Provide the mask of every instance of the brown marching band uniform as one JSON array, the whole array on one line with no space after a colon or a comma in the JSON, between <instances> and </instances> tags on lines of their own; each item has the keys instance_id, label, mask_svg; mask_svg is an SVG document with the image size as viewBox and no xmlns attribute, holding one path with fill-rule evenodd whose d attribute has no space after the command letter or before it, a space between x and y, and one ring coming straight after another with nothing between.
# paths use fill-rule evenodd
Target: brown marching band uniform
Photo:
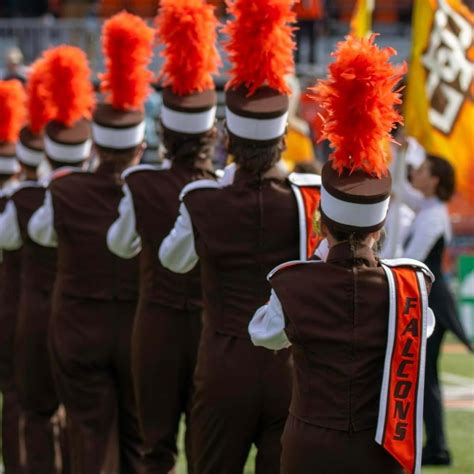
<instances>
[{"instance_id":1,"label":"brown marching band uniform","mask_svg":"<svg viewBox=\"0 0 474 474\"><path fill-rule=\"evenodd\" d=\"M24 439L26 451L27 471L36 474L46 474L55 472L55 443L59 441L55 437L51 419L59 405L58 395L52 378L50 358L47 345L51 308L51 300L56 271L56 249L39 246L29 238L27 228L29 220L34 212L42 205L45 194L45 187L35 182L29 182L21 185L11 198L15 206L22 242L22 273L20 305L15 340L15 375L16 385L25 422ZM63 448L61 463L63 473L68 471L66 450L62 438Z\"/></svg>"},{"instance_id":2,"label":"brown marching band uniform","mask_svg":"<svg viewBox=\"0 0 474 474\"><path fill-rule=\"evenodd\" d=\"M286 418L291 392L291 371L288 350L277 353L254 347L249 338L247 327L253 312L267 300L270 288L265 276L277 263L298 258L299 241L297 204L289 183L274 166L261 180L238 169L233 184L219 189L197 189L185 195L183 201L190 214L193 225L196 249L201 265L205 310L204 325L195 376L195 395L192 412L192 443L196 474L241 473L252 443L257 445L256 474L279 472L280 452L280 439Z\"/></svg>"},{"instance_id":3,"label":"brown marching band uniform","mask_svg":"<svg viewBox=\"0 0 474 474\"><path fill-rule=\"evenodd\" d=\"M130 368L130 340L137 297L138 277L138 259L125 261L110 253L106 246L106 232L117 216L117 208L122 195L120 183L109 170L99 167L95 173L73 172L54 179L49 186L54 212L54 227L58 236L58 276L54 296L50 343L53 371L60 395L74 428L71 464L73 474L110 472L141 473L140 447L141 441L138 427ZM106 459L115 440L115 429L118 433L118 448L121 454L120 467L106 468L115 460Z\"/></svg>"},{"instance_id":4,"label":"brown marching band uniform","mask_svg":"<svg viewBox=\"0 0 474 474\"><path fill-rule=\"evenodd\" d=\"M364 474L402 474L403 470L384 448L376 444L375 437L388 327L388 286L385 273L368 246L358 246L353 256L349 243L342 243L330 249L327 261L290 266L275 273L269 280L282 305L286 320L285 332L292 345L292 353L295 363L293 393L289 417L283 436L282 474L312 474L316 472L323 474L357 473ZM341 305L341 296L348 303Z\"/></svg>"},{"instance_id":5,"label":"brown marching band uniform","mask_svg":"<svg viewBox=\"0 0 474 474\"><path fill-rule=\"evenodd\" d=\"M136 219L136 229L141 239L142 247L140 258L140 295L132 339L132 367L138 407L143 432L146 472L166 474L175 466L177 450L177 436L181 414L185 412L188 425L190 413L194 371L202 324L202 298L199 266L185 276L173 273L162 266L157 258L158 250L162 240L172 228L178 214L180 190L188 183L200 179L215 179L210 165L203 168L172 162L171 168L159 170L148 167L137 167L126 172L125 182L131 191ZM186 437L186 449L190 473L192 467L189 431Z\"/></svg>"},{"instance_id":6,"label":"brown marching band uniform","mask_svg":"<svg viewBox=\"0 0 474 474\"><path fill-rule=\"evenodd\" d=\"M3 461L7 474L18 474L22 472L20 464L19 434L20 416L20 406L14 376L14 362L13 358L15 331L18 315L20 297L21 271L21 250L8 251L2 250L3 260L0 266L0 386L3 397L2 414L2 445ZM4 211L8 199L6 195L0 195L0 212Z\"/></svg>"}]
</instances>

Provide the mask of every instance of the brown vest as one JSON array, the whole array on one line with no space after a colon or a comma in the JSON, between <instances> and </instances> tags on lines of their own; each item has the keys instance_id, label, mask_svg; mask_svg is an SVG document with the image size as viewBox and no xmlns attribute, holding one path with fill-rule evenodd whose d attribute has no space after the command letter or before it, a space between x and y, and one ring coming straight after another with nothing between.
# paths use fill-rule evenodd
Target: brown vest
<instances>
[{"instance_id":1,"label":"brown vest","mask_svg":"<svg viewBox=\"0 0 474 474\"><path fill-rule=\"evenodd\" d=\"M45 291L52 291L56 272L56 249L44 247L37 244L30 239L28 233L28 223L32 215L43 204L45 193L45 187L39 184L29 183L21 186L13 195L11 199L15 204L20 231L23 243L22 252L22 286L27 289L33 288Z\"/></svg>"},{"instance_id":2,"label":"brown vest","mask_svg":"<svg viewBox=\"0 0 474 474\"><path fill-rule=\"evenodd\" d=\"M131 191L133 198L137 229L142 241L142 249L140 257L140 292L141 302L152 301L167 306L179 309L202 308L202 297L199 265L186 274L179 274L169 271L161 265L157 255L161 242L171 231L179 213L179 195L183 187L190 182L201 179L214 179L214 174L209 170L196 168L174 163L170 169L162 169L138 168L126 176L125 180Z\"/></svg>"},{"instance_id":3,"label":"brown vest","mask_svg":"<svg viewBox=\"0 0 474 474\"><path fill-rule=\"evenodd\" d=\"M105 300L133 300L137 298L138 290L138 259L123 260L109 251L106 242L107 231L118 216L118 205L123 196L121 185L113 175L99 171L92 173L74 171L63 174L52 181L49 187L52 197L54 212L54 225L58 235L58 269L57 287L59 294Z\"/></svg>"},{"instance_id":4,"label":"brown vest","mask_svg":"<svg viewBox=\"0 0 474 474\"><path fill-rule=\"evenodd\" d=\"M236 172L233 184L220 188L197 189L189 192L183 199L190 214L194 229L196 250L200 258L207 323L214 331L241 338L249 338L247 326L256 309L269 299L270 286L266 278L269 271L282 262L298 258L299 240L297 203L289 182L274 168L261 180L240 170Z\"/></svg>"},{"instance_id":5,"label":"brown vest","mask_svg":"<svg viewBox=\"0 0 474 474\"><path fill-rule=\"evenodd\" d=\"M327 428L347 431L368 429L376 426L387 338L389 301L388 286L385 274L369 247L363 246L357 248L353 258L349 244L343 243L331 248L326 263L314 262L291 265L276 272L271 278L271 284L281 302L287 321L286 333L291 342L294 361L294 380L292 401L290 411L294 416L308 423Z\"/></svg>"}]
</instances>

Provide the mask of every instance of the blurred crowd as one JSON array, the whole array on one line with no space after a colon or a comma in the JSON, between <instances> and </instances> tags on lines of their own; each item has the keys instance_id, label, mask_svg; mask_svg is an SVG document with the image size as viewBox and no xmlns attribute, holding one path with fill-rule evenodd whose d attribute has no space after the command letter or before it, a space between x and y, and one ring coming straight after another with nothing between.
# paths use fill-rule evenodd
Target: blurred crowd
<instances>
[{"instance_id":1,"label":"blurred crowd","mask_svg":"<svg viewBox=\"0 0 474 474\"><path fill-rule=\"evenodd\" d=\"M37 17L48 14L60 17L79 17L91 15L109 16L123 9L144 17L151 17L155 15L157 3L155 0L2 0L0 4L0 16L7 17ZM354 8L355 0L301 0L296 7L299 18L304 21L326 18L348 20ZM411 12L413 0L377 0L374 14L376 21L395 21L410 22ZM217 10L220 15L225 15L225 0L208 0L216 5Z\"/></svg>"}]
</instances>

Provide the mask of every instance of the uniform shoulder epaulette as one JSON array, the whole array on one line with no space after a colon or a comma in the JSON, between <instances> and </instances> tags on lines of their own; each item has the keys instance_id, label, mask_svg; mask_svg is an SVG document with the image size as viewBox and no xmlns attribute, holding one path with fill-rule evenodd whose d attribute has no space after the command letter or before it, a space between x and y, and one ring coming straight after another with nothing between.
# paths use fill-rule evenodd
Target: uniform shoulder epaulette
<instances>
[{"instance_id":1,"label":"uniform shoulder epaulette","mask_svg":"<svg viewBox=\"0 0 474 474\"><path fill-rule=\"evenodd\" d=\"M220 189L222 186L217 181L209 179L201 179L203 180L198 180L190 183L185 186L182 190L180 194L180 200L183 200L186 195L193 191L200 189Z\"/></svg>"},{"instance_id":2,"label":"uniform shoulder epaulette","mask_svg":"<svg viewBox=\"0 0 474 474\"><path fill-rule=\"evenodd\" d=\"M143 171L161 171L170 169L171 165L170 161L166 159L163 163L159 164L141 164L130 167L124 170L121 175L122 179L125 179L132 174Z\"/></svg>"},{"instance_id":3,"label":"uniform shoulder epaulette","mask_svg":"<svg viewBox=\"0 0 474 474\"><path fill-rule=\"evenodd\" d=\"M320 260L291 260L293 261L288 261L283 263L279 265L273 269L268 273L267 278L268 281L278 273L286 269L295 267L296 266L308 264L319 264L323 262Z\"/></svg>"},{"instance_id":4,"label":"uniform shoulder epaulette","mask_svg":"<svg viewBox=\"0 0 474 474\"><path fill-rule=\"evenodd\" d=\"M88 174L88 172L78 167L73 167L65 166L67 167L62 167L56 170L51 174L50 178L50 182L53 181L75 174Z\"/></svg>"},{"instance_id":5,"label":"uniform shoulder epaulette","mask_svg":"<svg viewBox=\"0 0 474 474\"><path fill-rule=\"evenodd\" d=\"M288 177L290 183L299 187L309 186L313 186L320 187L321 185L321 176L316 174L304 173L296 173L292 172Z\"/></svg>"},{"instance_id":6,"label":"uniform shoulder epaulette","mask_svg":"<svg viewBox=\"0 0 474 474\"><path fill-rule=\"evenodd\" d=\"M427 265L417 260L409 258L398 258L396 259L386 259L380 260L381 263L389 267L410 267L418 269L422 271L426 275L434 282L435 278L433 274Z\"/></svg>"}]
</instances>

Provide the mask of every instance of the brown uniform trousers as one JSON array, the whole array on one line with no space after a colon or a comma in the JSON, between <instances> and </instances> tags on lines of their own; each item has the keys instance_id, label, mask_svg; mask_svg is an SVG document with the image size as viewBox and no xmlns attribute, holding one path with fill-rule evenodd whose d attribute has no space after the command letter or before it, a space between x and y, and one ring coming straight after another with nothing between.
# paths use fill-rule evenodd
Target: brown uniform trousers
<instances>
[{"instance_id":1,"label":"brown uniform trousers","mask_svg":"<svg viewBox=\"0 0 474 474\"><path fill-rule=\"evenodd\" d=\"M13 355L15 327L17 322L18 310L20 295L21 271L21 251L2 251L2 262L0 262L0 389L3 395L2 410L2 456L6 474L19 474L23 472L20 461L19 437L20 415L20 410L17 391L15 385L13 369ZM0 197L0 212L3 212L7 201L7 197Z\"/></svg>"},{"instance_id":2,"label":"brown uniform trousers","mask_svg":"<svg viewBox=\"0 0 474 474\"><path fill-rule=\"evenodd\" d=\"M162 267L158 259L158 250L162 240L171 230L178 214L179 204L179 193L186 184L197 179L215 179L209 165L204 164L202 169L173 162L171 169L162 170L137 167L126 176L126 182L132 194L136 219L136 226L142 242L142 250L140 258L140 297L132 339L132 369L141 425L145 444L145 462L147 474L166 474L175 467L177 452L177 437L181 416L185 414L187 427L185 438L185 446L189 473L193 472L189 431L192 422L189 418L193 388L193 378L201 330L202 297L199 266L186 275L175 274Z\"/></svg>"},{"instance_id":3,"label":"brown uniform trousers","mask_svg":"<svg viewBox=\"0 0 474 474\"><path fill-rule=\"evenodd\" d=\"M282 305L286 320L285 332L292 344L294 371L294 382L290 413L284 432L281 470L282 474L343 474L403 474L403 469L375 440L375 436L387 338L389 301L388 284L385 274L369 247L360 245L353 252L348 242L332 247L325 263L321 262L289 266L274 274L270 282Z\"/></svg>"},{"instance_id":4,"label":"brown uniform trousers","mask_svg":"<svg viewBox=\"0 0 474 474\"><path fill-rule=\"evenodd\" d=\"M68 455L64 430L64 420L52 419L59 406L58 396L53 380L47 342L51 310L51 301L56 269L56 249L42 247L36 244L28 237L27 225L34 211L42 205L45 193L45 187L34 183L25 183L11 197L15 205L22 241L22 276L19 312L15 338L15 379L24 422L24 442L26 458L26 473L31 474L50 474L56 472L68 472Z\"/></svg>"},{"instance_id":5,"label":"brown uniform trousers","mask_svg":"<svg viewBox=\"0 0 474 474\"><path fill-rule=\"evenodd\" d=\"M241 170L236 171L233 183L222 188L207 188L192 190L183 198L193 224L196 251L200 257L205 307L204 333L199 350L195 379L196 390L192 410L192 440L195 474L241 474L251 445L255 444L258 449L255 473L260 474L278 474L281 448L280 439L287 415L290 398L291 375L288 350L277 354L253 346L249 338L247 326L256 309L268 300L270 287L266 279L267 273L277 264L298 258L298 244L299 240L297 203L289 184L277 169L273 168L261 179Z\"/></svg>"},{"instance_id":6,"label":"brown uniform trousers","mask_svg":"<svg viewBox=\"0 0 474 474\"><path fill-rule=\"evenodd\" d=\"M53 300L53 309L50 344L54 375L60 395L73 426L73 435L70 440L71 448L71 470L73 474L134 474L142 472L142 446L132 385L130 362L130 340L136 304L138 281L138 261L134 259L127 261L120 259L109 252L106 245L107 230L118 216L118 205L122 196L121 185L109 170L99 167L95 173L73 172L54 179L49 186L54 210L54 224L58 237L58 271Z\"/></svg>"}]
</instances>

